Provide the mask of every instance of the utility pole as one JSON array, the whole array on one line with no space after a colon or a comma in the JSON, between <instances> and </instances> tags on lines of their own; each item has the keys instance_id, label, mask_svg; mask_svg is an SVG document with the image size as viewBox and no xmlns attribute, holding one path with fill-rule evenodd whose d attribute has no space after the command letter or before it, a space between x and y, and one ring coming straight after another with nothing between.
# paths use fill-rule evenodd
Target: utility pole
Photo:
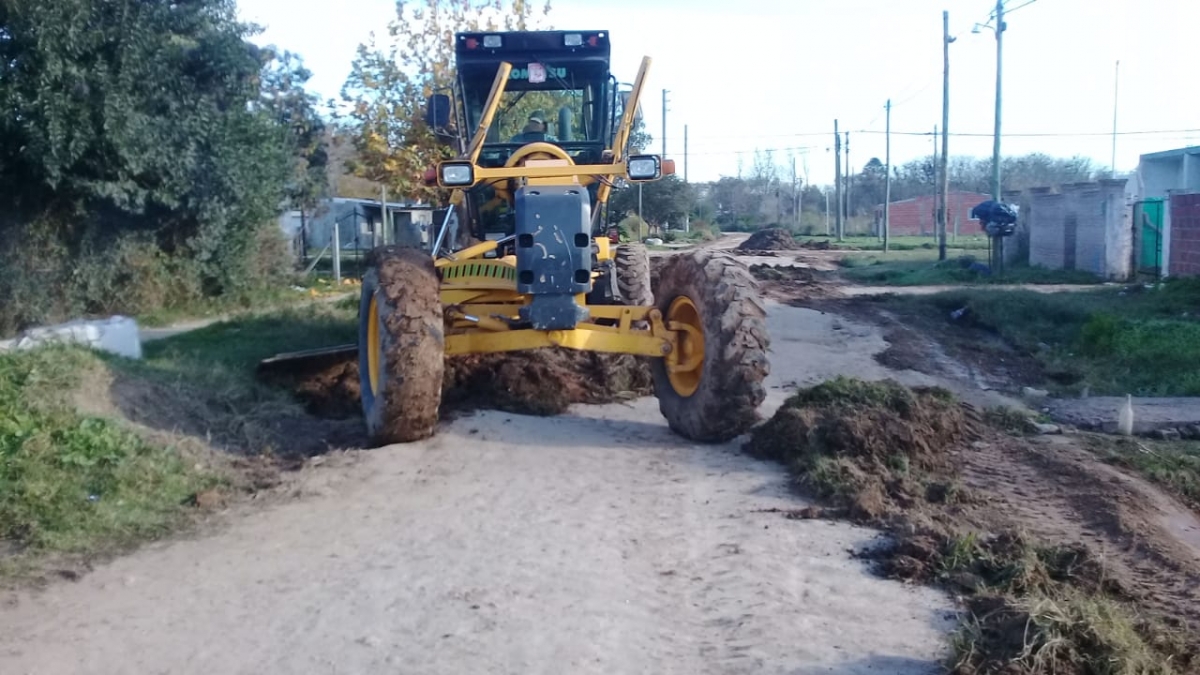
<instances>
[{"instance_id":1,"label":"utility pole","mask_svg":"<svg viewBox=\"0 0 1200 675\"><path fill-rule=\"evenodd\" d=\"M798 230L800 222L800 215L798 203L797 175L796 159L794 155L792 158L792 187L793 191L792 198L793 214L794 227Z\"/></svg>"},{"instance_id":2,"label":"utility pole","mask_svg":"<svg viewBox=\"0 0 1200 675\"><path fill-rule=\"evenodd\" d=\"M845 142L846 164L845 168L846 174L845 193L846 203L846 218L847 222L853 215L851 196L852 178L853 174L850 161L850 133L846 131L845 138Z\"/></svg>"},{"instance_id":3,"label":"utility pole","mask_svg":"<svg viewBox=\"0 0 1200 675\"><path fill-rule=\"evenodd\" d=\"M943 49L944 70L943 75L942 141L941 153L941 181L939 187L938 213L937 226L938 233L939 261L946 260L949 179L948 170L948 127L949 105L949 46L955 39L949 35L948 11L943 11L944 44Z\"/></svg>"},{"instance_id":4,"label":"utility pole","mask_svg":"<svg viewBox=\"0 0 1200 675\"><path fill-rule=\"evenodd\" d=\"M827 187L823 190L825 201L825 226L826 236L830 236L830 220L829 197L829 192Z\"/></svg>"},{"instance_id":5,"label":"utility pole","mask_svg":"<svg viewBox=\"0 0 1200 675\"><path fill-rule=\"evenodd\" d=\"M843 208L841 185L842 180L841 157L841 137L838 131L838 121L835 119L834 125L835 129L835 190L836 212L836 235L839 242L843 241L844 235Z\"/></svg>"},{"instance_id":6,"label":"utility pole","mask_svg":"<svg viewBox=\"0 0 1200 675\"><path fill-rule=\"evenodd\" d=\"M387 204L387 195L386 184L381 184L381 238L384 245L389 244L388 233L389 235Z\"/></svg>"},{"instance_id":7,"label":"utility pole","mask_svg":"<svg viewBox=\"0 0 1200 675\"><path fill-rule=\"evenodd\" d=\"M684 150L683 154L684 162L684 182L688 184L688 125L685 123L684 130ZM690 233L690 210L684 215L684 229L685 233Z\"/></svg>"},{"instance_id":8,"label":"utility pole","mask_svg":"<svg viewBox=\"0 0 1200 675\"><path fill-rule=\"evenodd\" d=\"M996 76L995 115L992 176L992 199L998 202L1001 198L1001 172L1000 161L1002 93L1002 35L1006 27L1004 21L1004 0L996 0L996 18L997 24L995 29L996 43Z\"/></svg>"},{"instance_id":9,"label":"utility pole","mask_svg":"<svg viewBox=\"0 0 1200 675\"><path fill-rule=\"evenodd\" d=\"M1112 143L1112 152L1110 168L1111 178L1116 178L1115 167L1117 136L1117 119L1119 95L1119 60L1116 61L1114 88L1113 124Z\"/></svg>"},{"instance_id":10,"label":"utility pole","mask_svg":"<svg viewBox=\"0 0 1200 675\"><path fill-rule=\"evenodd\" d=\"M890 120L891 102L889 98L886 105L885 148L885 188L883 222L883 250L886 254L889 249L889 232L891 168L890 163Z\"/></svg>"},{"instance_id":11,"label":"utility pole","mask_svg":"<svg viewBox=\"0 0 1200 675\"><path fill-rule=\"evenodd\" d=\"M683 165L684 171L684 183L688 182L688 125L685 123L684 130L684 150L683 157L684 161Z\"/></svg>"},{"instance_id":12,"label":"utility pole","mask_svg":"<svg viewBox=\"0 0 1200 675\"><path fill-rule=\"evenodd\" d=\"M662 89L662 157L667 157L667 118L668 106L667 89Z\"/></svg>"},{"instance_id":13,"label":"utility pole","mask_svg":"<svg viewBox=\"0 0 1200 675\"><path fill-rule=\"evenodd\" d=\"M939 168L940 166L940 157L938 149L938 126L934 124L933 133L933 148L932 163L934 178L933 183L935 191L934 200L934 204L935 212L932 214L935 227L935 237L937 226L937 205L940 182ZM920 229L923 235L923 224Z\"/></svg>"}]
</instances>

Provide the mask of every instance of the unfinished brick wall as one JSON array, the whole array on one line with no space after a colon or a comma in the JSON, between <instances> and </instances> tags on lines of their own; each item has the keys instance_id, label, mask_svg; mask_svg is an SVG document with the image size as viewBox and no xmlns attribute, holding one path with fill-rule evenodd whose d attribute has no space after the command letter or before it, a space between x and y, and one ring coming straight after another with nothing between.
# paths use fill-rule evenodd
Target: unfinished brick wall
<instances>
[{"instance_id":1,"label":"unfinished brick wall","mask_svg":"<svg viewBox=\"0 0 1200 675\"><path fill-rule=\"evenodd\" d=\"M1027 221L1029 229L1029 264L1053 269L1082 270L1107 278L1124 280L1130 275L1132 244L1129 204L1124 194L1125 179L1062 185L1058 193L1052 193L1049 188L1034 188L1029 191L1030 208Z\"/></svg>"},{"instance_id":2,"label":"unfinished brick wall","mask_svg":"<svg viewBox=\"0 0 1200 675\"><path fill-rule=\"evenodd\" d=\"M1066 262L1064 252L1064 198L1062 194L1052 193L1050 188L1043 188L1030 189L1030 211L1028 221L1030 242L1029 265L1063 270Z\"/></svg>"},{"instance_id":3,"label":"unfinished brick wall","mask_svg":"<svg viewBox=\"0 0 1200 675\"><path fill-rule=\"evenodd\" d=\"M931 236L936 234L936 218L937 198L931 194L890 203L889 213L889 230L892 236L911 235L927 235ZM948 235L954 232L955 218L959 223L959 234L963 236L979 236L981 231L978 221L970 220L970 209L991 198L987 194L964 192L950 192L947 199L947 227ZM877 222L882 222L883 205L877 205L875 209Z\"/></svg>"},{"instance_id":4,"label":"unfinished brick wall","mask_svg":"<svg viewBox=\"0 0 1200 675\"><path fill-rule=\"evenodd\" d=\"M1173 194L1170 199L1170 249L1169 272L1171 276L1200 276L1200 193L1195 194Z\"/></svg>"}]
</instances>

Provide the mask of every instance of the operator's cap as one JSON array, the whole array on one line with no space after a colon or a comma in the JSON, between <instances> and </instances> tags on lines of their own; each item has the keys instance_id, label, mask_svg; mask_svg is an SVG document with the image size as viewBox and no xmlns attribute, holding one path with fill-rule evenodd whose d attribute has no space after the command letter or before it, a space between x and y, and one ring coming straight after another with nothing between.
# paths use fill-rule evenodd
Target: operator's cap
<instances>
[{"instance_id":1,"label":"operator's cap","mask_svg":"<svg viewBox=\"0 0 1200 675\"><path fill-rule=\"evenodd\" d=\"M533 121L537 122L541 124L546 124L545 115L541 110L534 110L529 116L529 121Z\"/></svg>"}]
</instances>

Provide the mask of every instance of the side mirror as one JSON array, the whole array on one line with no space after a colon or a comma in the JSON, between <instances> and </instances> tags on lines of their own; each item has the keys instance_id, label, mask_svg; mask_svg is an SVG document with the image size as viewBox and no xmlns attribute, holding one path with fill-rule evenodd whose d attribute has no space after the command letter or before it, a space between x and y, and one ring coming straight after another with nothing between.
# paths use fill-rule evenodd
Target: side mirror
<instances>
[{"instance_id":1,"label":"side mirror","mask_svg":"<svg viewBox=\"0 0 1200 675\"><path fill-rule=\"evenodd\" d=\"M435 129L445 128L449 125L451 112L451 99L449 95L443 94L434 94L427 98L426 117L426 121L429 126Z\"/></svg>"}]
</instances>

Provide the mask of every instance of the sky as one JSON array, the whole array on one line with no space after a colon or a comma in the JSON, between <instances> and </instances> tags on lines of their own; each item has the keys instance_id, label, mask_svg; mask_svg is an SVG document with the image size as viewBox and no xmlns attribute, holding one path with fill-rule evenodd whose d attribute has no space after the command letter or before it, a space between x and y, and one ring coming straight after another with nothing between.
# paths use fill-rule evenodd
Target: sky
<instances>
[{"instance_id":1,"label":"sky","mask_svg":"<svg viewBox=\"0 0 1200 675\"><path fill-rule=\"evenodd\" d=\"M713 0L554 0L549 19L555 29L609 30L612 44L612 68L619 81L632 82L643 55L654 59L643 101L646 125L654 137L653 151L662 151L662 89L668 89L666 154L684 171L684 130L687 126L687 178L696 182L737 175L750 173L755 151L771 149L788 174L793 154L800 179L813 184L831 184L834 175L833 126L850 133L850 162L857 170L871 158L887 159L885 102L891 99L891 161L897 165L933 152L932 131L942 120L943 10L950 12L950 155L992 156L996 76L996 39L990 26L973 33L975 24L988 24L995 3L988 0L747 0L737 3ZM1002 66L1002 154L1041 152L1056 156L1086 155L1106 169L1112 160L1115 101L1117 172L1135 170L1140 154L1200 144L1200 88L1194 84L1194 30L1200 23L1200 1L1183 0L1008 0ZM266 29L254 41L298 52L314 75L309 86L324 99L338 96L358 45L385 28L396 12L390 0L345 0L318 4L308 0L238 0L241 17Z\"/></svg>"}]
</instances>

